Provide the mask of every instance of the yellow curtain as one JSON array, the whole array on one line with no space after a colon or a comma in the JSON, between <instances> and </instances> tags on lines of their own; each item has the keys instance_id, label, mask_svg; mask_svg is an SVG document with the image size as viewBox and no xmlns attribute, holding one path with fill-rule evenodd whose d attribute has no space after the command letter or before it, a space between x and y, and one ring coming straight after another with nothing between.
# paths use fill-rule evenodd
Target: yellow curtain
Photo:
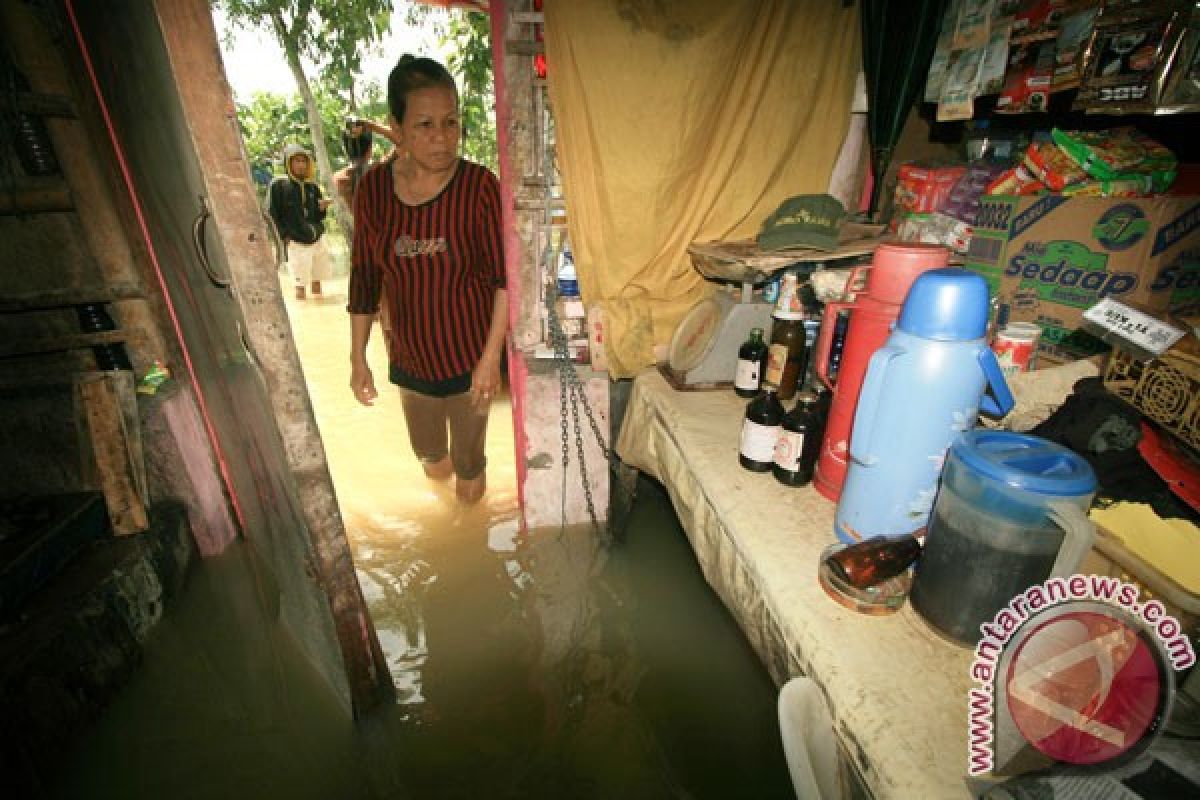
<instances>
[{"instance_id":1,"label":"yellow curtain","mask_svg":"<svg viewBox=\"0 0 1200 800\"><path fill-rule=\"evenodd\" d=\"M712 288L692 267L686 249L690 242L750 237L757 233L762 220L790 195L824 192L849 123L855 76L861 67L858 11L831 0L545 0L545 37L550 98L556 126L558 163L568 211L568 225L585 302L605 309L608 338L606 349L613 377L628 377L654 362L653 345L667 342L684 313Z\"/></svg>"}]
</instances>

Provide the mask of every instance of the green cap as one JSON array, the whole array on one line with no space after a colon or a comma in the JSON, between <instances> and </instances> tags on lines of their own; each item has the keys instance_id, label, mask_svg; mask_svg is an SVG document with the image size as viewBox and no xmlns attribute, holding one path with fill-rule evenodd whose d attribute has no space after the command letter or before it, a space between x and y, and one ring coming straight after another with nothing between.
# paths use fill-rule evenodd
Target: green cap
<instances>
[{"instance_id":1,"label":"green cap","mask_svg":"<svg viewBox=\"0 0 1200 800\"><path fill-rule=\"evenodd\" d=\"M761 250L778 250L792 248L805 248L832 251L838 248L839 227L846 214L845 208L839 200L827 194L814 195L800 195L792 197L782 203L777 210L766 219L757 238L757 243Z\"/></svg>"}]
</instances>

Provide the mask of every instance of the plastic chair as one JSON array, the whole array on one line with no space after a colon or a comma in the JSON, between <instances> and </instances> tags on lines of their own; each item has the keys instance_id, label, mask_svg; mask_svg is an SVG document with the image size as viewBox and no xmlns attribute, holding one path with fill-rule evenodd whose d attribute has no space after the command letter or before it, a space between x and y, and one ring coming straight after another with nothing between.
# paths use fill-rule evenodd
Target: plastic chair
<instances>
[{"instance_id":1,"label":"plastic chair","mask_svg":"<svg viewBox=\"0 0 1200 800\"><path fill-rule=\"evenodd\" d=\"M778 700L778 716L783 746L794 790L799 800L841 800L844 796L840 779L840 759L831 715L820 688L810 679L799 676L791 679L782 687Z\"/></svg>"}]
</instances>

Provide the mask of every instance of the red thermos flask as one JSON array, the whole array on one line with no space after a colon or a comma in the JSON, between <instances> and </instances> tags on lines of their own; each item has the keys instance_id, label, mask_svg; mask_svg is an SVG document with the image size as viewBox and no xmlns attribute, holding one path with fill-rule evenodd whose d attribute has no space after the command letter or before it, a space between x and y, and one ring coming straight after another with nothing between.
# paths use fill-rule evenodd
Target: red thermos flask
<instances>
[{"instance_id":1,"label":"red thermos flask","mask_svg":"<svg viewBox=\"0 0 1200 800\"><path fill-rule=\"evenodd\" d=\"M819 379L832 390L833 396L813 484L822 495L835 502L839 499L847 470L849 440L860 390L870 357L887 339L911 285L921 273L948 265L949 251L941 246L910 243L882 245L876 250L871 265L863 265L853 270L847 284L847 293L856 293L853 302L826 303L815 350L815 372ZM838 313L849 311L849 321L840 365L835 382L831 382L828 374L830 347ZM865 271L865 287L856 288Z\"/></svg>"}]
</instances>

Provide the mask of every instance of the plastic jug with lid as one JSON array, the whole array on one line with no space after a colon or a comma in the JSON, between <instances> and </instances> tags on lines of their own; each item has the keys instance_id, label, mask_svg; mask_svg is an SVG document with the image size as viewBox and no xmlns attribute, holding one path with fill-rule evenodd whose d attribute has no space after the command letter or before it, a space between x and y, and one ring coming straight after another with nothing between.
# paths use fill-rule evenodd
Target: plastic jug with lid
<instances>
[{"instance_id":1,"label":"plastic jug with lid","mask_svg":"<svg viewBox=\"0 0 1200 800\"><path fill-rule=\"evenodd\" d=\"M1069 449L1034 435L983 429L969 432L951 447L909 599L915 609L939 632L963 644L975 644L981 637L980 627L1025 590L1052 577L1065 577L1074 573L1093 544L1094 528L1086 513L1097 488L1095 474L1088 462Z\"/></svg>"}]
</instances>

